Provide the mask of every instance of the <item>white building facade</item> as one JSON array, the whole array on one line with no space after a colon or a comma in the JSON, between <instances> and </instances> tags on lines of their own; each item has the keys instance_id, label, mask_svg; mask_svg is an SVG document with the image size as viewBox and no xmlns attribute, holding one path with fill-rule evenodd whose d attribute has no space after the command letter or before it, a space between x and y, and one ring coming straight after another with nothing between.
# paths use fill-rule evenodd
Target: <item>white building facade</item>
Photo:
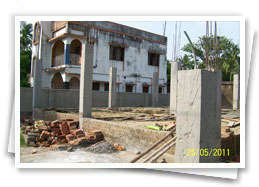
<instances>
[{"instance_id":1,"label":"white building facade","mask_svg":"<svg viewBox=\"0 0 259 187\"><path fill-rule=\"evenodd\" d=\"M80 81L81 52L83 43L87 41L94 44L93 81L93 90L105 91L109 91L109 71L110 67L117 67L117 92L151 93L152 89L152 82L153 72L159 72L159 93L164 94L168 93L166 89L167 81L167 63L166 59L167 45L167 38L163 36L116 23L103 21L42 21L35 23L33 35L31 83L33 82L33 66L35 59L41 60L42 66L42 79L41 88L64 89L79 89Z\"/></svg>"}]
</instances>

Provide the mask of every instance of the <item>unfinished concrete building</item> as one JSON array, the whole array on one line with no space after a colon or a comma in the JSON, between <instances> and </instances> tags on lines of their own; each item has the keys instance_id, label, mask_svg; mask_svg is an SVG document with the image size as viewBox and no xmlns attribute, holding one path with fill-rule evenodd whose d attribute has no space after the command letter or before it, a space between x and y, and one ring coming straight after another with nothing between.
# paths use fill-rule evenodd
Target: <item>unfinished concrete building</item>
<instances>
[{"instance_id":1,"label":"unfinished concrete building","mask_svg":"<svg viewBox=\"0 0 259 187\"><path fill-rule=\"evenodd\" d=\"M91 41L94 45L93 80L93 90L102 91L109 91L109 67L117 67L117 92L151 93L153 72L159 72L159 92L163 94L167 94L166 85L167 81L166 74L166 64L167 38L163 36L116 23L104 21L42 21L35 23L33 36L31 78L31 83L33 86L33 65L36 58L41 59L42 63L42 75L41 88L64 89L79 89L82 46L85 40Z\"/></svg>"}]
</instances>

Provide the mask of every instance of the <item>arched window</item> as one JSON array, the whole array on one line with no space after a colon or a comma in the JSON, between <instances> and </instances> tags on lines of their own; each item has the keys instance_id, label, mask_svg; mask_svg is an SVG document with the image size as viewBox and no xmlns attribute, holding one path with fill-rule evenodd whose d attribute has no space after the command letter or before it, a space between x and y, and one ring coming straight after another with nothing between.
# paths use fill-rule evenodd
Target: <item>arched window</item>
<instances>
[{"instance_id":1,"label":"arched window","mask_svg":"<svg viewBox=\"0 0 259 187\"><path fill-rule=\"evenodd\" d=\"M70 79L69 88L72 89L79 89L80 87L80 82L78 78L74 77Z\"/></svg>"},{"instance_id":2,"label":"arched window","mask_svg":"<svg viewBox=\"0 0 259 187\"><path fill-rule=\"evenodd\" d=\"M80 41L76 39L72 41L70 47L70 65L80 65L81 63L81 53L82 45Z\"/></svg>"},{"instance_id":3,"label":"arched window","mask_svg":"<svg viewBox=\"0 0 259 187\"><path fill-rule=\"evenodd\" d=\"M40 33L40 29L41 31L39 22L36 22L34 26L33 35L33 44L35 45L39 43Z\"/></svg>"},{"instance_id":4,"label":"arched window","mask_svg":"<svg viewBox=\"0 0 259 187\"><path fill-rule=\"evenodd\" d=\"M52 67L61 66L59 65L64 65L64 45L63 41L59 40L57 41L56 41L52 49Z\"/></svg>"},{"instance_id":5,"label":"arched window","mask_svg":"<svg viewBox=\"0 0 259 187\"><path fill-rule=\"evenodd\" d=\"M59 72L57 73L53 76L51 85L52 89L62 89L63 87L63 80L61 75Z\"/></svg>"}]
</instances>

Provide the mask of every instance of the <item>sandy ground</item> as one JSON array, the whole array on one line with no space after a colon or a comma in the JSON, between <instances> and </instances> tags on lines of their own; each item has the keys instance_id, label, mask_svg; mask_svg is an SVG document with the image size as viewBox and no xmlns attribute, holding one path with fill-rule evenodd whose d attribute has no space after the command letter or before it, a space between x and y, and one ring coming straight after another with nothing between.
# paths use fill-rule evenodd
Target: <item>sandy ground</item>
<instances>
[{"instance_id":1,"label":"sandy ground","mask_svg":"<svg viewBox=\"0 0 259 187\"><path fill-rule=\"evenodd\" d=\"M128 151L129 150L108 154L98 154L92 153L77 149L72 152L62 151L55 151L47 148L21 147L21 162L24 163L127 163L131 160L137 156L136 153ZM175 114L169 114L169 108L162 107L160 108L129 108L125 107L117 109L99 108L94 108L92 114L93 118L107 121L111 121L115 123L121 123L126 124L132 126L144 128L148 125L155 125L156 123L161 125L165 124L169 124L173 121L175 121ZM240 115L239 111L227 110L222 110L222 126L228 126L231 124L223 119L233 119L238 121ZM164 154L157 162L161 162L164 157L167 161L172 163L174 159L172 155ZM230 129L236 134L240 134L240 126L235 127ZM71 112L69 113L77 113L77 111ZM37 153L33 154L32 153L37 151ZM141 162L143 159L138 161Z\"/></svg>"},{"instance_id":2,"label":"sandy ground","mask_svg":"<svg viewBox=\"0 0 259 187\"><path fill-rule=\"evenodd\" d=\"M136 153L135 153L128 151L120 151L115 153L107 154L96 154L88 152L83 151L79 149L76 149L76 150L72 152L62 151L55 151L48 148L21 147L21 151L20 162L23 163L129 163L130 161L131 160L137 156ZM171 155L166 154L157 161L161 162L164 157L168 162L173 162L172 157ZM33 153L36 152L37 150L37 153Z\"/></svg>"}]
</instances>

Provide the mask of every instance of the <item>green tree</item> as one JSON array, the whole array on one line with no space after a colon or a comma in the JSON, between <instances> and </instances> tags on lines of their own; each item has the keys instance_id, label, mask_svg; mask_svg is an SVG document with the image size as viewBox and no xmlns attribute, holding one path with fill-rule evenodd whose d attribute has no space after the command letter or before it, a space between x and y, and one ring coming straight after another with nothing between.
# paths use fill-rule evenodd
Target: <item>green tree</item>
<instances>
[{"instance_id":1,"label":"green tree","mask_svg":"<svg viewBox=\"0 0 259 187\"><path fill-rule=\"evenodd\" d=\"M234 73L239 73L240 67L240 48L229 39L223 36L218 36L216 41L213 36L209 37L204 36L199 38L198 42L194 43L194 49L198 66L198 67L202 69L209 66L215 68L222 70L222 81L231 81ZM193 69L194 63L191 45L187 43L182 49L186 54L182 58L178 59L182 62L185 69Z\"/></svg>"},{"instance_id":2,"label":"green tree","mask_svg":"<svg viewBox=\"0 0 259 187\"><path fill-rule=\"evenodd\" d=\"M32 24L26 24L26 22L21 22L20 33L20 86L23 87L29 87L30 85L28 82L28 74L30 73L31 61L31 54L32 36Z\"/></svg>"}]
</instances>

